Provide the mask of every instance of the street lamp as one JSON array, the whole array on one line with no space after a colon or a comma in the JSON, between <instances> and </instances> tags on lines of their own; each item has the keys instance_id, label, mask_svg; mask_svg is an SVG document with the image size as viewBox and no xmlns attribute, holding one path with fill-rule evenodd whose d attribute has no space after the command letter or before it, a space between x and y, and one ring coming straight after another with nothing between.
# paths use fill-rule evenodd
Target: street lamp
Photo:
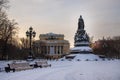
<instances>
[{"instance_id":1,"label":"street lamp","mask_svg":"<svg viewBox=\"0 0 120 80\"><path fill-rule=\"evenodd\" d=\"M26 35L29 39L29 43L30 41L29 46L30 44L29 51L30 49L29 54L29 55L32 59L33 58L32 49L31 45L32 47L32 37L33 39L36 35L36 32L32 30L34 29L32 28L31 26L27 32L26 30Z\"/></svg>"}]
</instances>

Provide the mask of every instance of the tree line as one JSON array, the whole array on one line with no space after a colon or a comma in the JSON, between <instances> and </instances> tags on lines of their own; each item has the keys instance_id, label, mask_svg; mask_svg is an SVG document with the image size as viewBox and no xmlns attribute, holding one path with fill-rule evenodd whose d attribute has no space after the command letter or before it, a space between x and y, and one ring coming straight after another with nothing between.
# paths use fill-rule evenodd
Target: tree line
<instances>
[{"instance_id":1,"label":"tree line","mask_svg":"<svg viewBox=\"0 0 120 80\"><path fill-rule=\"evenodd\" d=\"M95 42L93 48L94 53L98 55L102 55L108 58L113 58L120 59L120 36L116 36L112 38L108 37L109 38L104 38Z\"/></svg>"},{"instance_id":2,"label":"tree line","mask_svg":"<svg viewBox=\"0 0 120 80\"><path fill-rule=\"evenodd\" d=\"M12 42L14 38L13 37L15 36L17 27L16 28L17 22L16 24L15 20L12 20L8 19L8 17L5 9L9 8L8 7L7 3L10 1L7 0L0 0L0 47L1 57L2 59L7 58L8 54L8 51L7 50L11 48L9 48L12 43Z\"/></svg>"},{"instance_id":3,"label":"tree line","mask_svg":"<svg viewBox=\"0 0 120 80\"><path fill-rule=\"evenodd\" d=\"M24 59L22 58L28 55L24 53L27 53L29 45L28 44L29 40L28 42L28 39L22 38L19 40L18 36L17 38L18 28L18 24L13 18L12 20L8 18L8 16L6 12L9 7L8 3L10 2L7 0L0 0L0 59L4 60L5 59ZM22 44L19 44L20 41Z\"/></svg>"}]
</instances>

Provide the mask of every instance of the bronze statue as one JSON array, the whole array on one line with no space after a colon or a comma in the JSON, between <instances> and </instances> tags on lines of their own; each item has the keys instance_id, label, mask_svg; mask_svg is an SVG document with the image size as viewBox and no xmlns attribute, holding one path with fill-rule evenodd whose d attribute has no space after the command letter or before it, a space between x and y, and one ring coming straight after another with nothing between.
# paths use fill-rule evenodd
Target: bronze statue
<instances>
[{"instance_id":1,"label":"bronze statue","mask_svg":"<svg viewBox=\"0 0 120 80\"><path fill-rule=\"evenodd\" d=\"M84 29L84 21L81 15L80 16L78 23L78 29L76 33L74 38L75 42L75 46L80 46L82 45L77 43L85 42L89 42L89 37L85 30Z\"/></svg>"},{"instance_id":2,"label":"bronze statue","mask_svg":"<svg viewBox=\"0 0 120 80\"><path fill-rule=\"evenodd\" d=\"M84 21L81 15L80 16L78 23L78 29L83 30L84 28Z\"/></svg>"}]
</instances>

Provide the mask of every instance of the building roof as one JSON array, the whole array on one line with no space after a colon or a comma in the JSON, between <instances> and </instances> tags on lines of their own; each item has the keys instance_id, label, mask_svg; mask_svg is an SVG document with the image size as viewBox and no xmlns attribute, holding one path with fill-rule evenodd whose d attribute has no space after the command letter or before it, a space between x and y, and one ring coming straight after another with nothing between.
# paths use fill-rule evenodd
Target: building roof
<instances>
[{"instance_id":1,"label":"building roof","mask_svg":"<svg viewBox=\"0 0 120 80\"><path fill-rule=\"evenodd\" d=\"M48 43L69 43L69 41L65 40L53 40L55 41L51 40L36 40L35 43L39 43L43 42Z\"/></svg>"},{"instance_id":2,"label":"building roof","mask_svg":"<svg viewBox=\"0 0 120 80\"><path fill-rule=\"evenodd\" d=\"M62 34L58 34L50 32L51 33L41 34L39 35L42 36L63 36L64 38L64 35Z\"/></svg>"}]
</instances>

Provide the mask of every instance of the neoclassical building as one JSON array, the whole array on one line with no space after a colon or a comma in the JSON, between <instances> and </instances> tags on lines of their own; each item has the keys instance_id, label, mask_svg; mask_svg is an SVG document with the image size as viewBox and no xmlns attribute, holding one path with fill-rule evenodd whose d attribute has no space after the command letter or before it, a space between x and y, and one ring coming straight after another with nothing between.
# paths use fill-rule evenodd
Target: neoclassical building
<instances>
[{"instance_id":1,"label":"neoclassical building","mask_svg":"<svg viewBox=\"0 0 120 80\"><path fill-rule=\"evenodd\" d=\"M62 56L67 55L65 54L69 54L69 48L70 46L69 41L65 40L64 39L64 35L62 34L48 33L46 34L40 34L39 38L41 39L36 41L35 41L33 45L34 53L39 54L41 57L41 55L47 58L52 58L56 59L61 57Z\"/></svg>"}]
</instances>

